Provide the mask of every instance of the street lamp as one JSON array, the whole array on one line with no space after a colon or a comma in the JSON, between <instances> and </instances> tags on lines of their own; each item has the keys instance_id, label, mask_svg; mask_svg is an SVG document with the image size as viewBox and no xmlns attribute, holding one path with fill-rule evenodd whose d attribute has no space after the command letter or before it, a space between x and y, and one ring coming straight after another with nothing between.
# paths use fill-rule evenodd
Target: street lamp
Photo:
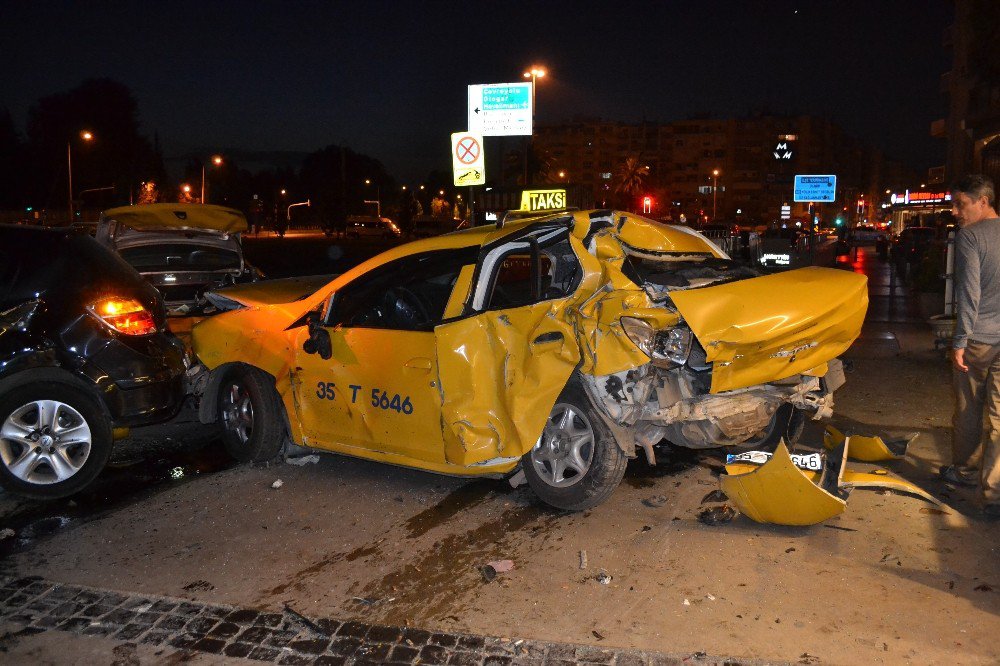
<instances>
[{"instance_id":1,"label":"street lamp","mask_svg":"<svg viewBox=\"0 0 1000 666\"><path fill-rule=\"evenodd\" d=\"M202 161L201 176L201 203L206 204L206 172L205 163ZM223 163L223 158L219 155L215 155L210 158L214 166L221 166Z\"/></svg>"},{"instance_id":2,"label":"street lamp","mask_svg":"<svg viewBox=\"0 0 1000 666\"><path fill-rule=\"evenodd\" d=\"M525 187L529 187L529 152L532 144L535 120L536 96L536 85L537 79L545 77L547 72L543 67L534 65L528 70L523 73L524 78L531 80L531 110L532 132L525 145L524 166L524 183Z\"/></svg>"},{"instance_id":3,"label":"street lamp","mask_svg":"<svg viewBox=\"0 0 1000 666\"><path fill-rule=\"evenodd\" d=\"M712 171L713 181L713 214L712 219L714 223L716 218L717 200L717 183L718 177L720 173L719 169L715 169Z\"/></svg>"},{"instance_id":4,"label":"street lamp","mask_svg":"<svg viewBox=\"0 0 1000 666\"><path fill-rule=\"evenodd\" d=\"M382 186L377 183L375 185L375 213L378 217L382 217ZM365 178L365 185L371 185L372 183L371 178ZM364 203L372 203L366 200Z\"/></svg>"},{"instance_id":5,"label":"street lamp","mask_svg":"<svg viewBox=\"0 0 1000 666\"><path fill-rule=\"evenodd\" d=\"M74 220L73 189L72 178L71 141L67 141L67 157L68 179L68 207L69 221L71 225ZM94 136L91 131L85 130L79 133L81 140L89 142L93 140Z\"/></svg>"}]
</instances>

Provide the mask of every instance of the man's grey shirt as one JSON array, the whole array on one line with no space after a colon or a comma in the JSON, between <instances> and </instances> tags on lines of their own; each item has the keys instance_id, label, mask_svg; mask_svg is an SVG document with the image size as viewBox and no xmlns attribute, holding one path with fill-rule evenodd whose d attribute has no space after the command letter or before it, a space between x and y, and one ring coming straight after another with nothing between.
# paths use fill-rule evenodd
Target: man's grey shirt
<instances>
[{"instance_id":1,"label":"man's grey shirt","mask_svg":"<svg viewBox=\"0 0 1000 666\"><path fill-rule=\"evenodd\" d=\"M955 264L955 294L957 315L954 348L965 348L969 340L993 345L1000 344L1000 218L990 218L960 229L955 238L956 257Z\"/></svg>"}]
</instances>

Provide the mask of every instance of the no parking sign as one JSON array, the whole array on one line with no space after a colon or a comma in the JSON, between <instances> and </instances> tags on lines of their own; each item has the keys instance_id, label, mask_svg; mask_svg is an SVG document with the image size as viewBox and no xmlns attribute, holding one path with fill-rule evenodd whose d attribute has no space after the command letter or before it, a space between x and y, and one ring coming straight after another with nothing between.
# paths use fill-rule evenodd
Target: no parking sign
<instances>
[{"instance_id":1,"label":"no parking sign","mask_svg":"<svg viewBox=\"0 0 1000 666\"><path fill-rule=\"evenodd\" d=\"M485 185L485 173L483 153L483 139L481 135L474 134L467 132L460 132L451 134L454 182L455 186Z\"/></svg>"}]
</instances>

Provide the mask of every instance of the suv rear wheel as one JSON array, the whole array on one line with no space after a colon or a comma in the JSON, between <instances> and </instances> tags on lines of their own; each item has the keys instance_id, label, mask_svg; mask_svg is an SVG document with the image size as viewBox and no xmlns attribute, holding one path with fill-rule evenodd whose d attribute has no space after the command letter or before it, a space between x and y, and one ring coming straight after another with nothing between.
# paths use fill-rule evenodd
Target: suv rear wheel
<instances>
[{"instance_id":1,"label":"suv rear wheel","mask_svg":"<svg viewBox=\"0 0 1000 666\"><path fill-rule=\"evenodd\" d=\"M16 387L0 398L0 485L12 492L36 498L54 499L68 496L81 490L103 470L110 455L113 443L112 423L96 398L80 388L55 382L37 382Z\"/></svg>"},{"instance_id":2,"label":"suv rear wheel","mask_svg":"<svg viewBox=\"0 0 1000 666\"><path fill-rule=\"evenodd\" d=\"M560 509L579 510L590 508L604 501L620 483L627 465L627 458L618 446L611 433L584 394L578 380L574 376L567 385L553 407L541 436L536 444L522 459L522 467L530 487L545 502Z\"/></svg>"}]
</instances>

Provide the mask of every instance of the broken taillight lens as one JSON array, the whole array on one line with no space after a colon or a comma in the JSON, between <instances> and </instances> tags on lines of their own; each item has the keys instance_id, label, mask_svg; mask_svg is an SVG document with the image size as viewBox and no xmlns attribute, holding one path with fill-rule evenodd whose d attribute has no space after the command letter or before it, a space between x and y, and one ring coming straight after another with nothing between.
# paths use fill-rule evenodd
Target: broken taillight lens
<instances>
[{"instance_id":1,"label":"broken taillight lens","mask_svg":"<svg viewBox=\"0 0 1000 666\"><path fill-rule=\"evenodd\" d=\"M106 325L118 332L128 335L146 335L158 331L152 314L140 303L134 299L128 298L108 297L88 306L88 310Z\"/></svg>"}]
</instances>

